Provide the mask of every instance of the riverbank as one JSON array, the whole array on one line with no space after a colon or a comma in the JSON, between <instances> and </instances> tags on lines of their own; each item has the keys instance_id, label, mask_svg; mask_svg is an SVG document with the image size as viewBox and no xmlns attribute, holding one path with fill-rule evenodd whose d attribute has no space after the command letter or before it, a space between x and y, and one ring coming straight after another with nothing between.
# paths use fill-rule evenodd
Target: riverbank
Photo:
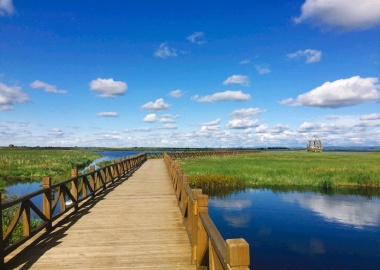
<instances>
[{"instance_id":1,"label":"riverbank","mask_svg":"<svg viewBox=\"0 0 380 270\"><path fill-rule=\"evenodd\" d=\"M80 150L55 149L19 148L10 148L8 149L0 149L0 192L3 192L6 185L18 179L36 179L41 178L44 176L50 176L53 182L58 182L70 178L71 168L82 168L89 164L94 160L101 156L93 152Z\"/></svg>"},{"instance_id":2,"label":"riverbank","mask_svg":"<svg viewBox=\"0 0 380 270\"><path fill-rule=\"evenodd\" d=\"M380 188L380 153L376 152L363 154L359 153L342 154L338 153L312 153L300 151L298 152L262 152L253 154L224 157L206 157L191 159L185 159L177 161L180 165L190 177L192 187L200 187L208 190L217 188L240 189L238 188L257 187L296 186L306 186L327 189L345 186L356 187L369 187Z\"/></svg>"}]
</instances>

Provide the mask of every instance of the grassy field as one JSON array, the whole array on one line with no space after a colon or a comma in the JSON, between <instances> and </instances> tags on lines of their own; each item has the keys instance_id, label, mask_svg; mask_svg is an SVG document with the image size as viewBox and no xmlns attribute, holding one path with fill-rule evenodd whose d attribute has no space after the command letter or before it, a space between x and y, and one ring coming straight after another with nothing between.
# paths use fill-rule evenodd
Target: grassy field
<instances>
[{"instance_id":1,"label":"grassy field","mask_svg":"<svg viewBox=\"0 0 380 270\"><path fill-rule=\"evenodd\" d=\"M53 182L58 182L70 178L71 168L82 168L100 156L92 152L78 150L40 149L14 148L12 149L0 149L0 192L2 187L4 188L6 181L13 181L13 179L26 178L40 178L44 176L51 176Z\"/></svg>"},{"instance_id":2,"label":"grassy field","mask_svg":"<svg viewBox=\"0 0 380 270\"><path fill-rule=\"evenodd\" d=\"M214 189L224 189L252 187L267 187L292 186L299 187L303 186L316 187L327 189L341 186L364 187L380 187L380 153L370 153L366 154L356 153L344 153L340 154L330 153L286 152L262 152L253 154L224 157L207 157L192 159L186 159L178 161L180 165L190 177L192 187L200 187L207 190Z\"/></svg>"}]
</instances>

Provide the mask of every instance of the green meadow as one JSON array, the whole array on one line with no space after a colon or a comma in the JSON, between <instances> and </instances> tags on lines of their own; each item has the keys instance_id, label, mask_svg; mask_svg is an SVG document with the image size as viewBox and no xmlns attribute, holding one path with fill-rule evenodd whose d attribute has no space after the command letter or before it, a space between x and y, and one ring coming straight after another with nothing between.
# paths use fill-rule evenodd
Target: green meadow
<instances>
[{"instance_id":1,"label":"green meadow","mask_svg":"<svg viewBox=\"0 0 380 270\"><path fill-rule=\"evenodd\" d=\"M22 148L21 148L0 149L0 191L5 188L6 182L12 182L16 179L18 180L22 179L41 178L44 176L51 176L53 182L58 182L70 178L72 168L82 168L89 164L94 160L100 156L98 154L88 151L77 150L55 149Z\"/></svg>"},{"instance_id":2,"label":"green meadow","mask_svg":"<svg viewBox=\"0 0 380 270\"><path fill-rule=\"evenodd\" d=\"M206 190L219 189L237 189L249 187L314 187L326 189L341 187L380 187L380 153L376 152L368 153L338 153L282 152L259 152L261 153L246 154L224 157L206 157L190 159L183 159L178 161L180 165L190 177L190 183L192 187L198 187Z\"/></svg>"}]
</instances>

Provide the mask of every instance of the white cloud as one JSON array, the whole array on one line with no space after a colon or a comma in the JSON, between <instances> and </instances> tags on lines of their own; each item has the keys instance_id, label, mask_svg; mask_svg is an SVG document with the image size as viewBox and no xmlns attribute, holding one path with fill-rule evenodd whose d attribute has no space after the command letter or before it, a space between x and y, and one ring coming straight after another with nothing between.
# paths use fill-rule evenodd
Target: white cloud
<instances>
[{"instance_id":1,"label":"white cloud","mask_svg":"<svg viewBox=\"0 0 380 270\"><path fill-rule=\"evenodd\" d=\"M369 101L376 101L380 100L380 93L378 90L380 86L377 78L362 78L359 76L355 76L347 79L342 79L331 82L327 82L320 86L304 94L298 96L296 101L293 104L287 103L293 106L308 106L326 108L337 108L357 105ZM285 102L281 103L285 105Z\"/></svg>"},{"instance_id":2,"label":"white cloud","mask_svg":"<svg viewBox=\"0 0 380 270\"><path fill-rule=\"evenodd\" d=\"M245 60L241 60L239 64L242 65L248 64L252 61L249 59L243 59Z\"/></svg>"},{"instance_id":3,"label":"white cloud","mask_svg":"<svg viewBox=\"0 0 380 270\"><path fill-rule=\"evenodd\" d=\"M170 106L169 104L165 103L163 98L159 98L161 99L158 99L154 102L149 102L141 106L142 109L153 111L165 110L169 108Z\"/></svg>"},{"instance_id":4,"label":"white cloud","mask_svg":"<svg viewBox=\"0 0 380 270\"><path fill-rule=\"evenodd\" d=\"M0 16L13 15L15 13L15 9L13 5L13 1L11 0L0 0Z\"/></svg>"},{"instance_id":5,"label":"white cloud","mask_svg":"<svg viewBox=\"0 0 380 270\"><path fill-rule=\"evenodd\" d=\"M125 82L119 81L114 81L113 78L105 79L97 78L99 79L94 80L90 82L90 88L92 91L96 91L100 93L99 97L109 98L110 97L115 97L121 95L122 95L126 92L127 88L127 84Z\"/></svg>"},{"instance_id":6,"label":"white cloud","mask_svg":"<svg viewBox=\"0 0 380 270\"><path fill-rule=\"evenodd\" d=\"M42 89L46 92L49 93L64 94L68 92L65 90L59 90L55 87L57 86L51 85L50 84L37 80L33 81L35 82L30 83L30 87L34 89Z\"/></svg>"},{"instance_id":7,"label":"white cloud","mask_svg":"<svg viewBox=\"0 0 380 270\"><path fill-rule=\"evenodd\" d=\"M220 125L213 125L209 126L202 126L201 128L201 132L214 131L219 131L221 129Z\"/></svg>"},{"instance_id":8,"label":"white cloud","mask_svg":"<svg viewBox=\"0 0 380 270\"><path fill-rule=\"evenodd\" d=\"M56 138L60 138L64 136L64 132L61 129L57 128L52 128L49 133L50 136Z\"/></svg>"},{"instance_id":9,"label":"white cloud","mask_svg":"<svg viewBox=\"0 0 380 270\"><path fill-rule=\"evenodd\" d=\"M161 127L159 128L162 129L177 129L179 128L175 125L171 124L166 124Z\"/></svg>"},{"instance_id":10,"label":"white cloud","mask_svg":"<svg viewBox=\"0 0 380 270\"><path fill-rule=\"evenodd\" d=\"M204 36L204 33L202 32L194 32L194 33L187 37L187 41L188 40L193 43L199 44L203 44L207 42L203 40Z\"/></svg>"},{"instance_id":11,"label":"white cloud","mask_svg":"<svg viewBox=\"0 0 380 270\"><path fill-rule=\"evenodd\" d=\"M168 57L176 57L177 55L177 53L175 49L168 47L169 46L165 43L161 43L157 50L155 51L154 55L157 57L165 59Z\"/></svg>"},{"instance_id":12,"label":"white cloud","mask_svg":"<svg viewBox=\"0 0 380 270\"><path fill-rule=\"evenodd\" d=\"M224 92L218 92L212 95L201 97L200 98L197 94L191 98L195 101L200 102L207 102L226 101L246 101L250 99L250 94L245 94L241 91L240 90L236 91L228 90Z\"/></svg>"},{"instance_id":13,"label":"white cloud","mask_svg":"<svg viewBox=\"0 0 380 270\"><path fill-rule=\"evenodd\" d=\"M281 124L276 124L278 125L273 126L271 130L271 132L276 134L277 133L284 133L284 132L289 130L290 129L289 126Z\"/></svg>"},{"instance_id":14,"label":"white cloud","mask_svg":"<svg viewBox=\"0 0 380 270\"><path fill-rule=\"evenodd\" d=\"M168 96L175 98L179 98L183 96L184 94L185 93L181 90L179 89L175 90L174 90L169 93Z\"/></svg>"},{"instance_id":15,"label":"white cloud","mask_svg":"<svg viewBox=\"0 0 380 270\"><path fill-rule=\"evenodd\" d=\"M266 110L262 110L258 108L248 108L246 109L242 109L236 110L231 113L231 117L236 118L245 118L258 115L259 114L266 112Z\"/></svg>"},{"instance_id":16,"label":"white cloud","mask_svg":"<svg viewBox=\"0 0 380 270\"><path fill-rule=\"evenodd\" d=\"M164 114L166 115L162 115L159 120L159 122L164 123L173 123L176 121L173 118L173 116L169 114Z\"/></svg>"},{"instance_id":17,"label":"white cloud","mask_svg":"<svg viewBox=\"0 0 380 270\"><path fill-rule=\"evenodd\" d=\"M306 0L301 9L301 16L294 18L295 23L309 22L314 25L326 28L336 28L345 30L364 29L380 24L380 0Z\"/></svg>"},{"instance_id":18,"label":"white cloud","mask_svg":"<svg viewBox=\"0 0 380 270\"><path fill-rule=\"evenodd\" d=\"M306 59L306 63L313 63L318 62L321 60L322 52L318 50L308 49L304 49L306 50L300 50L294 53L288 54L287 57L291 59L298 59L302 57L305 57Z\"/></svg>"},{"instance_id":19,"label":"white cloud","mask_svg":"<svg viewBox=\"0 0 380 270\"><path fill-rule=\"evenodd\" d=\"M8 86L2 83L0 83L0 111L14 110L13 109L15 104L18 103L25 103L29 102L29 100L28 96L24 93L23 93L21 88L17 86Z\"/></svg>"},{"instance_id":20,"label":"white cloud","mask_svg":"<svg viewBox=\"0 0 380 270\"><path fill-rule=\"evenodd\" d=\"M242 118L244 119L233 119L228 122L227 127L231 129L244 129L252 127L258 126L259 122L258 120L253 120L246 118Z\"/></svg>"},{"instance_id":21,"label":"white cloud","mask_svg":"<svg viewBox=\"0 0 380 270\"><path fill-rule=\"evenodd\" d=\"M289 105L293 103L293 98L289 98L287 99L281 100L279 103L282 105Z\"/></svg>"},{"instance_id":22,"label":"white cloud","mask_svg":"<svg viewBox=\"0 0 380 270\"><path fill-rule=\"evenodd\" d=\"M249 80L248 76L242 75L233 75L229 77L223 82L223 85L235 84L239 84L244 86L248 86L249 84Z\"/></svg>"},{"instance_id":23,"label":"white cloud","mask_svg":"<svg viewBox=\"0 0 380 270\"><path fill-rule=\"evenodd\" d=\"M145 116L143 120L144 122L153 123L158 121L159 120L156 114L149 114Z\"/></svg>"},{"instance_id":24,"label":"white cloud","mask_svg":"<svg viewBox=\"0 0 380 270\"><path fill-rule=\"evenodd\" d=\"M261 124L263 125L259 125L255 130L255 132L260 133L266 133L268 129L268 125L266 124Z\"/></svg>"},{"instance_id":25,"label":"white cloud","mask_svg":"<svg viewBox=\"0 0 380 270\"><path fill-rule=\"evenodd\" d=\"M202 126L212 126L219 125L221 121L221 120L222 119L218 118L214 120L209 122L203 123Z\"/></svg>"},{"instance_id":26,"label":"white cloud","mask_svg":"<svg viewBox=\"0 0 380 270\"><path fill-rule=\"evenodd\" d=\"M373 113L375 114L370 114L361 116L360 119L361 120L380 120L380 113Z\"/></svg>"},{"instance_id":27,"label":"white cloud","mask_svg":"<svg viewBox=\"0 0 380 270\"><path fill-rule=\"evenodd\" d=\"M97 116L106 117L117 117L119 116L118 113L114 112L101 112L97 114Z\"/></svg>"},{"instance_id":28,"label":"white cloud","mask_svg":"<svg viewBox=\"0 0 380 270\"><path fill-rule=\"evenodd\" d=\"M147 128L135 128L134 131L141 132L151 132L152 130L153 129L149 128L145 127Z\"/></svg>"},{"instance_id":29,"label":"white cloud","mask_svg":"<svg viewBox=\"0 0 380 270\"><path fill-rule=\"evenodd\" d=\"M261 75L270 73L271 71L269 67L265 65L255 65L255 68L258 73L261 74Z\"/></svg>"}]
</instances>

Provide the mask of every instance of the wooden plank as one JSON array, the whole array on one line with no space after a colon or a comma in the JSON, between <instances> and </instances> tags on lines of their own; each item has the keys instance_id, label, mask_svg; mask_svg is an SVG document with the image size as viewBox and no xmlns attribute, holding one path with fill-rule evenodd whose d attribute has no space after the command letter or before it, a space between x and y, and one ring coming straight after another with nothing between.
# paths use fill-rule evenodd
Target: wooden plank
<instances>
[{"instance_id":1,"label":"wooden plank","mask_svg":"<svg viewBox=\"0 0 380 270\"><path fill-rule=\"evenodd\" d=\"M17 250L5 258L6 268L13 269L129 269L195 269L195 265L191 265L191 247L189 241L176 200L163 159L150 159L128 179L115 188L108 191L106 196L101 195L95 199L94 204L82 208L78 212L63 220L51 234L42 237L22 251Z\"/></svg>"}]
</instances>

